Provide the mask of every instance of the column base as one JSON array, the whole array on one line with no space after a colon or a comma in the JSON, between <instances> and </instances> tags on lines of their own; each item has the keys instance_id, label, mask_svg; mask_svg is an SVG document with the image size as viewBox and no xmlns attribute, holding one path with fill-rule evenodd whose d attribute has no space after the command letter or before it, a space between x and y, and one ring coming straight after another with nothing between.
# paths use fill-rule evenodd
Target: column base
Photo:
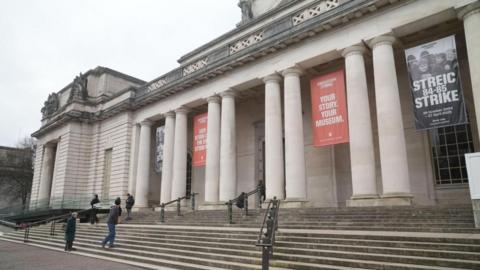
<instances>
[{"instance_id":1,"label":"column base","mask_svg":"<svg viewBox=\"0 0 480 270\"><path fill-rule=\"evenodd\" d=\"M355 196L351 197L351 199L346 201L347 207L365 207L388 206L409 206L413 204L413 196L409 194L385 194L380 196L374 195L367 195Z\"/></svg>"},{"instance_id":2,"label":"column base","mask_svg":"<svg viewBox=\"0 0 480 270\"><path fill-rule=\"evenodd\" d=\"M472 205L474 217L475 224L475 228L480 228L480 199L476 199L472 200Z\"/></svg>"},{"instance_id":3,"label":"column base","mask_svg":"<svg viewBox=\"0 0 480 270\"><path fill-rule=\"evenodd\" d=\"M226 210L227 208L226 202L222 201L218 201L220 202L205 202L202 204L198 206L198 210Z\"/></svg>"}]
</instances>

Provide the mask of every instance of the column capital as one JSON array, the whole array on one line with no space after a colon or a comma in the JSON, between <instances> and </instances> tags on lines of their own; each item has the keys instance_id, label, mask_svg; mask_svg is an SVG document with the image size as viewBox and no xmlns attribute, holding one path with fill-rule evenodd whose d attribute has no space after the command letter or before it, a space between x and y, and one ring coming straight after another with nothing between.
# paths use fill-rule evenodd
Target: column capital
<instances>
[{"instance_id":1,"label":"column capital","mask_svg":"<svg viewBox=\"0 0 480 270\"><path fill-rule=\"evenodd\" d=\"M204 99L209 103L220 103L220 97L218 95L214 95L206 98Z\"/></svg>"},{"instance_id":2,"label":"column capital","mask_svg":"<svg viewBox=\"0 0 480 270\"><path fill-rule=\"evenodd\" d=\"M475 14L480 13L480 2L478 1L475 2L464 7L460 9L457 13L457 15L460 20L464 20L471 15Z\"/></svg>"},{"instance_id":3,"label":"column capital","mask_svg":"<svg viewBox=\"0 0 480 270\"><path fill-rule=\"evenodd\" d=\"M294 75L299 76L303 74L303 70L300 68L296 66L285 69L285 70L282 71L282 74L285 78L285 76Z\"/></svg>"},{"instance_id":4,"label":"column capital","mask_svg":"<svg viewBox=\"0 0 480 270\"><path fill-rule=\"evenodd\" d=\"M219 95L223 98L233 98L237 95L236 94L232 89L228 89L230 90L227 90L223 92L219 93Z\"/></svg>"},{"instance_id":5,"label":"column capital","mask_svg":"<svg viewBox=\"0 0 480 270\"><path fill-rule=\"evenodd\" d=\"M139 123L141 126L152 126L153 122L149 120L144 120Z\"/></svg>"},{"instance_id":6,"label":"column capital","mask_svg":"<svg viewBox=\"0 0 480 270\"><path fill-rule=\"evenodd\" d=\"M163 114L163 115L165 118L170 117L175 117L175 112L174 111L170 111Z\"/></svg>"},{"instance_id":7,"label":"column capital","mask_svg":"<svg viewBox=\"0 0 480 270\"><path fill-rule=\"evenodd\" d=\"M190 109L188 107L182 106L180 107L176 109L175 108L175 113L178 114L186 114L190 112Z\"/></svg>"},{"instance_id":8,"label":"column capital","mask_svg":"<svg viewBox=\"0 0 480 270\"><path fill-rule=\"evenodd\" d=\"M372 49L379 45L392 45L396 40L396 38L392 36L388 35L382 35L374 38L369 42L369 46L373 48Z\"/></svg>"},{"instance_id":9,"label":"column capital","mask_svg":"<svg viewBox=\"0 0 480 270\"><path fill-rule=\"evenodd\" d=\"M271 82L275 82L279 83L282 79L283 78L276 73L274 73L272 74L267 76L263 78L263 82L266 83Z\"/></svg>"},{"instance_id":10,"label":"column capital","mask_svg":"<svg viewBox=\"0 0 480 270\"><path fill-rule=\"evenodd\" d=\"M354 45L349 47L348 47L342 50L341 55L345 58L352 55L362 55L366 52L366 48L364 46L360 45Z\"/></svg>"}]
</instances>

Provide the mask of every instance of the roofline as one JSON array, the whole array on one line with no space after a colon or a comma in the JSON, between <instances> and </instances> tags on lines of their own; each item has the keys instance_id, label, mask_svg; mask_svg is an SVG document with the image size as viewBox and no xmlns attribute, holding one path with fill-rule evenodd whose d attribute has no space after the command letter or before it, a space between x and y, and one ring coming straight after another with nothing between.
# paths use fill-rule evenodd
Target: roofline
<instances>
[{"instance_id":1,"label":"roofline","mask_svg":"<svg viewBox=\"0 0 480 270\"><path fill-rule=\"evenodd\" d=\"M252 25L256 24L266 19L272 15L276 13L286 9L292 6L300 3L306 0L292 0L282 4L277 7L270 10L256 18L244 24L237 26L237 28L233 29L222 35L201 46L186 54L180 57L176 62L181 63L187 59L192 57L208 48L213 46L230 37L248 28Z\"/></svg>"}]
</instances>

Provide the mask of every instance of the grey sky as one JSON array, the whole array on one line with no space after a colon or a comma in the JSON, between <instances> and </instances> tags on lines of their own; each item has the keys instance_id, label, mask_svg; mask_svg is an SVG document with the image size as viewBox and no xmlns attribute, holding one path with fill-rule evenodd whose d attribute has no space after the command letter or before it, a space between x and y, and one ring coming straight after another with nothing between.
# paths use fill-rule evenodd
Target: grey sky
<instances>
[{"instance_id":1,"label":"grey sky","mask_svg":"<svg viewBox=\"0 0 480 270\"><path fill-rule=\"evenodd\" d=\"M234 28L242 16L235 0L31 0L2 0L0 11L0 146L15 146L20 138L27 136L40 128L41 108L49 93L58 91L72 81L75 76L97 66L105 66L141 79L148 81L177 67L176 60L183 55L218 36Z\"/></svg>"}]
</instances>

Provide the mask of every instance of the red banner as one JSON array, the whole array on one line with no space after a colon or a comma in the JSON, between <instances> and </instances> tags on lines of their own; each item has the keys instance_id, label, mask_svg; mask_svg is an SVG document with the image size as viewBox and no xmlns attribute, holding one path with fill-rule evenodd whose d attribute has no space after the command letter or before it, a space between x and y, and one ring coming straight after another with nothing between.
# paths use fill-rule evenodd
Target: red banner
<instances>
[{"instance_id":1,"label":"red banner","mask_svg":"<svg viewBox=\"0 0 480 270\"><path fill-rule=\"evenodd\" d=\"M193 120L194 120L193 148L193 155L192 166L196 167L200 166L204 166L206 162L206 153L207 131L207 127L208 113L203 113L205 114L196 115Z\"/></svg>"},{"instance_id":2,"label":"red banner","mask_svg":"<svg viewBox=\"0 0 480 270\"><path fill-rule=\"evenodd\" d=\"M312 119L312 123L314 136L314 146L318 147L323 146L349 142L347 111L345 97L345 89L344 74L343 69L329 74L315 78L311 80Z\"/></svg>"}]
</instances>

